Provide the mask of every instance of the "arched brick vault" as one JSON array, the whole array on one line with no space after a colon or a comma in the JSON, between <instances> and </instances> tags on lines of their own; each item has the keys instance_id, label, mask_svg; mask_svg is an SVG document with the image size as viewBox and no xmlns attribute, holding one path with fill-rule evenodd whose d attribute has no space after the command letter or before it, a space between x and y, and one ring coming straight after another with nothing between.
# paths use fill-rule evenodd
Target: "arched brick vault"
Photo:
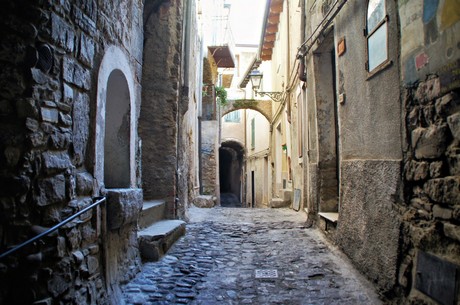
<instances>
[{"instance_id":1,"label":"arched brick vault","mask_svg":"<svg viewBox=\"0 0 460 305\"><path fill-rule=\"evenodd\" d=\"M247 100L241 99L243 100L228 100L227 105L223 106L221 110L222 110L222 116L230 112L241 109L251 109L259 112L266 117L269 122L272 122L272 105L270 100Z\"/></svg>"}]
</instances>

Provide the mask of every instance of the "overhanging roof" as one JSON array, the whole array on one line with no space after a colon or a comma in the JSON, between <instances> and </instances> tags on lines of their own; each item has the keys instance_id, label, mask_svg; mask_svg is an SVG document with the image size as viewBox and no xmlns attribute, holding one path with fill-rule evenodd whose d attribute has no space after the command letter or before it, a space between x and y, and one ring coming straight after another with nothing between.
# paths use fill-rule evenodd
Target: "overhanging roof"
<instances>
[{"instance_id":1,"label":"overhanging roof","mask_svg":"<svg viewBox=\"0 0 460 305\"><path fill-rule=\"evenodd\" d=\"M234 68L235 66L233 55L228 45L224 45L220 46L209 46L208 49L209 51L212 55L217 65L217 67L222 68Z\"/></svg>"},{"instance_id":2,"label":"overhanging roof","mask_svg":"<svg viewBox=\"0 0 460 305\"><path fill-rule=\"evenodd\" d=\"M280 19L280 15L283 10L284 0L270 0L267 4L264 20L264 25L262 31L262 35L260 45L260 51L259 55L261 60L271 60L274 44L278 30Z\"/></svg>"}]
</instances>

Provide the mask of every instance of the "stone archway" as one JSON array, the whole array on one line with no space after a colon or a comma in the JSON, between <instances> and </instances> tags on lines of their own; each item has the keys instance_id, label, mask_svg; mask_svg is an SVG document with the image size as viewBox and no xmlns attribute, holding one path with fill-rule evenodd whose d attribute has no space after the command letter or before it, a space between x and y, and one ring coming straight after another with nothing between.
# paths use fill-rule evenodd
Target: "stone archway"
<instances>
[{"instance_id":1,"label":"stone archway","mask_svg":"<svg viewBox=\"0 0 460 305\"><path fill-rule=\"evenodd\" d=\"M241 206L243 185L243 172L245 152L243 144L240 143L234 140L229 140L222 142L219 152L219 175L221 199L221 205L225 206L227 204L225 198L231 196L232 202L227 203L231 205Z\"/></svg>"},{"instance_id":2,"label":"stone archway","mask_svg":"<svg viewBox=\"0 0 460 305\"><path fill-rule=\"evenodd\" d=\"M243 100L229 100L227 104L221 108L221 114L222 116L236 110L243 109L251 109L260 112L270 122L272 122L272 100L247 100L241 99Z\"/></svg>"}]
</instances>

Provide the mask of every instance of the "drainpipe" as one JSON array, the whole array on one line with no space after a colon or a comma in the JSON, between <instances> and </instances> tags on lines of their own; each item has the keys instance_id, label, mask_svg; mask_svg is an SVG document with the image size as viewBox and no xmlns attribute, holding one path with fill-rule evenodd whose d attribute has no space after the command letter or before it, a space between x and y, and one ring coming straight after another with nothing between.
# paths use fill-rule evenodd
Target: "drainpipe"
<instances>
[{"instance_id":1,"label":"drainpipe","mask_svg":"<svg viewBox=\"0 0 460 305\"><path fill-rule=\"evenodd\" d=\"M306 14L305 10L306 4L306 0L301 0L301 35L300 37L302 42L306 40L306 33L305 29L306 23ZM298 58L300 62L299 69L299 80L306 83L307 79L305 69L306 69L305 64L305 56L300 56L299 54Z\"/></svg>"}]
</instances>

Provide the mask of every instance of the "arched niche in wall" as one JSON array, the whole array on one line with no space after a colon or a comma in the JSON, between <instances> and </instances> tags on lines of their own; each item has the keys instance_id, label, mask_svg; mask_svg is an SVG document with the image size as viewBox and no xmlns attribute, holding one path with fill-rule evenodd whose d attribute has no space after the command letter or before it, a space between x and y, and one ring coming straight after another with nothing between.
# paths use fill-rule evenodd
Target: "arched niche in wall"
<instances>
[{"instance_id":1,"label":"arched niche in wall","mask_svg":"<svg viewBox=\"0 0 460 305\"><path fill-rule=\"evenodd\" d=\"M135 132L136 128L135 113L135 100L133 74L126 56L117 46L110 46L107 50L102 60L98 76L95 147L95 171L94 175L99 185L104 184L106 188L127 188L134 187L135 183Z\"/></svg>"},{"instance_id":2,"label":"arched niche in wall","mask_svg":"<svg viewBox=\"0 0 460 305\"><path fill-rule=\"evenodd\" d=\"M112 71L107 82L106 103L105 126L104 149L104 183L107 188L126 188L130 187L130 131L130 103L129 90L126 79L123 73L118 69Z\"/></svg>"}]
</instances>

